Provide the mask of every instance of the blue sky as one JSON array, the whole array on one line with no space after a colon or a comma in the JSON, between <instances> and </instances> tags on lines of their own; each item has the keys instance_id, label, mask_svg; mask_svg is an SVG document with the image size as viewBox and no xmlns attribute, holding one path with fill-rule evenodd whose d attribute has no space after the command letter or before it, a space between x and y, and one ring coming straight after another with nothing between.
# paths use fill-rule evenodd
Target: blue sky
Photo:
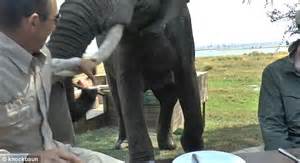
<instances>
[{"instance_id":1,"label":"blue sky","mask_svg":"<svg viewBox=\"0 0 300 163\"><path fill-rule=\"evenodd\" d=\"M245 43L281 41L283 33L287 26L285 22L275 23L271 23L266 14L266 8L264 8L265 0L250 0L252 1L250 5L242 4L242 0L190 0L189 7L192 19L194 37L196 46L201 46L205 45L218 44ZM283 7L283 3L287 3L294 4L292 3L298 0L274 0L274 3L273 7L279 8ZM95 47L94 41L93 44L87 51L94 51ZM58 0L58 4L62 4L63 0Z\"/></svg>"}]
</instances>

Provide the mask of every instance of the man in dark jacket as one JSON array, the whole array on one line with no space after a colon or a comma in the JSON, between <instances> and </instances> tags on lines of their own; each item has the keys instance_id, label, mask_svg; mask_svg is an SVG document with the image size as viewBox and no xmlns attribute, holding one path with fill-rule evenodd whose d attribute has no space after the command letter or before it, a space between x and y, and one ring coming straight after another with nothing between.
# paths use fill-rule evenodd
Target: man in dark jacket
<instances>
[{"instance_id":1,"label":"man in dark jacket","mask_svg":"<svg viewBox=\"0 0 300 163\"><path fill-rule=\"evenodd\" d=\"M262 133L263 138L265 145L265 150L274 150L280 148L300 148L300 49L299 47L300 43L300 39L291 44L288 50L289 52L289 56L282 58L267 66L264 71L262 77L262 82L259 101L259 108L258 115Z\"/></svg>"}]
</instances>

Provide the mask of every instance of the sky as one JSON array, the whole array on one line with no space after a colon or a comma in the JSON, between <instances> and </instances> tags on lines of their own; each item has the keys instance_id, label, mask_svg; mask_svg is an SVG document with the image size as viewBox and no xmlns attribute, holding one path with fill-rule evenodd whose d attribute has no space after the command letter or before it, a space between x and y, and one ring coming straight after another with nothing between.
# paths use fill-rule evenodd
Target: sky
<instances>
[{"instance_id":1,"label":"sky","mask_svg":"<svg viewBox=\"0 0 300 163\"><path fill-rule=\"evenodd\" d=\"M242 0L190 0L189 7L191 15L195 42L198 46L204 45L217 44L244 43L281 41L284 32L287 28L287 22L271 23L270 20L266 15L265 0L252 0L250 5L242 3ZM273 7L282 8L283 2L293 4L291 0L274 0Z\"/></svg>"},{"instance_id":2,"label":"sky","mask_svg":"<svg viewBox=\"0 0 300 163\"><path fill-rule=\"evenodd\" d=\"M250 5L242 3L242 0L190 0L188 6L190 10L192 21L194 38L196 46L200 46L220 44L231 44L252 43L280 41L287 26L287 23L283 22L275 23L271 23L269 18L266 16L265 0L252 0ZM286 3L293 4L296 0L274 0L273 7L280 8ZM95 41L93 45L86 50L95 49ZM62 4L63 0L58 0L58 4Z\"/></svg>"}]
</instances>

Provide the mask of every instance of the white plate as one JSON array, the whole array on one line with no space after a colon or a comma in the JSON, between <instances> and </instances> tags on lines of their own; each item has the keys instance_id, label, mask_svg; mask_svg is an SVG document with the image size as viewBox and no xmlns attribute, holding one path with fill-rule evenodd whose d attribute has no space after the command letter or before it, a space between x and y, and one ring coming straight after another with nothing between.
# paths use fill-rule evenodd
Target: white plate
<instances>
[{"instance_id":1,"label":"white plate","mask_svg":"<svg viewBox=\"0 0 300 163\"><path fill-rule=\"evenodd\" d=\"M210 150L212 151L199 151L187 153L180 156L173 160L173 163L195 163L195 162L192 158L192 154L196 154L197 157L200 162L201 163L245 163L247 162L238 156L233 154L220 151L216 151Z\"/></svg>"}]
</instances>

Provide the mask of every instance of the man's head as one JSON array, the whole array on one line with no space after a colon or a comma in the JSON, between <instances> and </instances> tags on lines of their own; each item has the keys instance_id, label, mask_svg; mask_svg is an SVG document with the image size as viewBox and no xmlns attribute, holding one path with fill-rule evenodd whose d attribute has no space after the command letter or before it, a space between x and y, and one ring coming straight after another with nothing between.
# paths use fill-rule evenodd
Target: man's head
<instances>
[{"instance_id":1,"label":"man's head","mask_svg":"<svg viewBox=\"0 0 300 163\"><path fill-rule=\"evenodd\" d=\"M300 33L300 10L298 10L296 11L295 20L297 28L297 30L293 33Z\"/></svg>"},{"instance_id":2,"label":"man's head","mask_svg":"<svg viewBox=\"0 0 300 163\"><path fill-rule=\"evenodd\" d=\"M297 40L293 42L292 43L288 48L289 56L292 57L296 54L298 47L300 44L300 39Z\"/></svg>"},{"instance_id":3,"label":"man's head","mask_svg":"<svg viewBox=\"0 0 300 163\"><path fill-rule=\"evenodd\" d=\"M57 9L56 0L0 0L0 30L6 34L13 39L25 49L31 53L38 52L45 42L48 36L55 28Z\"/></svg>"},{"instance_id":4,"label":"man's head","mask_svg":"<svg viewBox=\"0 0 300 163\"><path fill-rule=\"evenodd\" d=\"M297 72L300 72L300 39L299 39L295 41L289 46L288 50L290 58L291 58L294 65L294 69L295 68Z\"/></svg>"}]
</instances>

